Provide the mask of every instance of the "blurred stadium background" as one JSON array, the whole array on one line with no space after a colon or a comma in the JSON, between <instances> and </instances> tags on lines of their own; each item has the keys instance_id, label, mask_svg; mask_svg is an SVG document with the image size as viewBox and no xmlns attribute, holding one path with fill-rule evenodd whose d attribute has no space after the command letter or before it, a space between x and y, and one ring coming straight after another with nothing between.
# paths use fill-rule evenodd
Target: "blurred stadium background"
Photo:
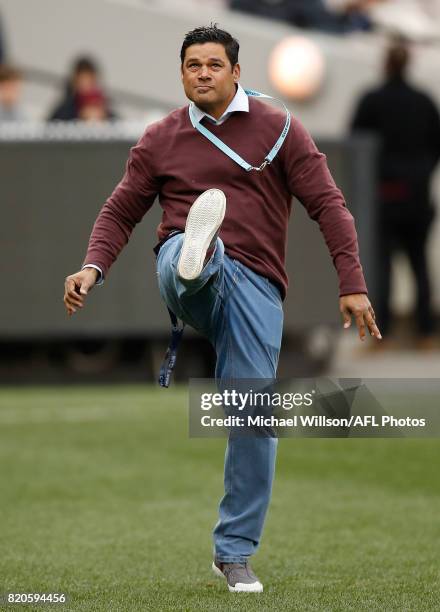
<instances>
[{"instance_id":1,"label":"blurred stadium background","mask_svg":"<svg viewBox=\"0 0 440 612\"><path fill-rule=\"evenodd\" d=\"M160 208L150 212L112 271L105 288L94 292L86 312L69 321L60 305L63 278L80 266L93 219L122 174L129 147L135 142L147 124L186 102L180 85L178 55L183 34L197 24L215 21L234 32L241 43L242 84L276 96L284 78L269 61L276 46L288 37L301 36L316 45L324 66L321 85L311 98L285 100L318 141L357 221L362 257L372 301L376 301L378 259L374 220L375 174L375 142L369 138L350 138L348 128L357 98L379 78L389 34L400 32L413 39L414 59L410 76L440 102L440 82L434 77L439 67L439 45L432 19L412 32L404 13L391 24L379 22L368 31L328 31L329 23L312 22L306 31L279 19L250 16L246 2L231 2L241 10L229 10L226 2L118 1L73 2L57 0L29 4L20 0L0 1L5 57L20 68L24 76L21 107L25 122L0 123L0 146L3 217L1 240L3 252L2 271L9 279L9 289L3 296L0 335L3 347L0 380L105 380L109 373L124 380L152 380L166 344L169 324L156 287L152 251ZM351 337L340 335L336 277L317 227L306 216L300 204L294 207L288 261L292 287L285 308L286 323L280 375L313 375L334 367L340 354L342 369L353 366ZM119 121L100 125L44 124L61 97L72 62L81 55L93 58L100 68L106 92ZM406 336L411 336L414 299L414 281L405 258L396 259L392 300L396 327L406 347ZM213 358L208 346L187 333L185 354L176 371L177 380L186 380L189 375L210 375ZM428 245L436 313L440 307L440 225L436 222ZM254 13L274 10L280 18L282 5L303 5L299 2L260 2L254 3ZM317 67L306 56L299 82L306 81ZM431 376L438 365L438 354L430 353L426 358ZM438 173L432 189L440 194Z\"/></svg>"},{"instance_id":2,"label":"blurred stadium background","mask_svg":"<svg viewBox=\"0 0 440 612\"><path fill-rule=\"evenodd\" d=\"M0 122L1 261L2 295L0 311L0 491L2 519L1 589L67 590L75 600L68 609L106 610L171 609L222 609L232 601L208 578L194 582L186 567L200 575L210 555L209 535L221 490L223 440L188 440L186 425L187 378L211 376L215 357L206 342L187 328L176 371L176 388L162 393L154 385L169 336L169 318L157 292L153 251L160 210L157 205L144 219L105 282L89 296L86 310L68 320L62 302L64 277L80 267L94 219L123 172L128 151L148 124L186 102L180 83L178 58L183 35L195 26L216 22L239 39L243 85L282 98L311 132L322 150L356 220L362 259L373 305L377 296L377 271L381 264L376 248L375 211L377 141L371 136L349 136L349 124L358 97L380 79L384 52L391 35L403 35L412 42L411 80L430 93L440 107L440 10L435 0L332 1L110 0L0 0L2 62L18 67L22 76L19 122ZM284 441L280 445L279 476L259 568L273 584L264 601L236 604L244 609L285 609L438 610L438 525L433 518L440 508L438 475L439 446L436 440L394 440ZM415 342L413 277L403 256L395 260L392 298L395 345L388 351L361 345L354 330L342 333L338 305L337 280L319 230L296 202L291 222L288 261L290 284L279 376L437 378L440 370L438 336L423 351ZM55 123L46 121L61 98L73 60L86 55L98 64L103 86L115 116L112 121ZM300 91L295 99L286 94L286 75L273 58L274 49L289 37L300 37L315 45L296 86L313 73L311 97ZM430 234L429 253L435 317L440 313L440 224L436 221ZM440 202L440 174L431 183L435 201Z\"/></svg>"}]
</instances>

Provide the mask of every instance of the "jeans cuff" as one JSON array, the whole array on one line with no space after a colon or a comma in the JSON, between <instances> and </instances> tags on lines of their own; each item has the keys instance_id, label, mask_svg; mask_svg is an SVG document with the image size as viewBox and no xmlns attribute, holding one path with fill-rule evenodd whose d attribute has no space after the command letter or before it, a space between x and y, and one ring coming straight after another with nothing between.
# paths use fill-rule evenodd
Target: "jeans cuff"
<instances>
[{"instance_id":1,"label":"jeans cuff","mask_svg":"<svg viewBox=\"0 0 440 612\"><path fill-rule=\"evenodd\" d=\"M215 557L215 561L217 561L221 563L246 563L249 559L249 557L239 556L220 556L220 558L217 554Z\"/></svg>"}]
</instances>

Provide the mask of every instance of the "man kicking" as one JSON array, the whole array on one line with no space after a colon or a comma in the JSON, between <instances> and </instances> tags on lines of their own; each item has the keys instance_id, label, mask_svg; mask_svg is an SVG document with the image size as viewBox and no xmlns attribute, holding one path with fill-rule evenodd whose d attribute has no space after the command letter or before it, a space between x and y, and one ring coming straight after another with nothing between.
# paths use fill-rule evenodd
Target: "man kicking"
<instances>
[{"instance_id":1,"label":"man kicking","mask_svg":"<svg viewBox=\"0 0 440 612\"><path fill-rule=\"evenodd\" d=\"M298 198L321 228L339 277L340 308L346 328L354 315L362 340L368 332L380 339L360 263L354 221L328 170L326 160L298 120L286 112L257 100L259 93L244 90L239 83L238 42L228 33L214 26L197 28L186 35L181 50L181 79L190 105L176 110L160 121L149 126L129 156L125 174L101 210L94 226L82 270L66 278L64 300L69 316L84 306L84 298L94 285L101 283L137 224L158 197L164 214L158 229L157 265L160 293L170 311L208 338L216 350L216 379L275 379L281 343L283 319L282 303L287 289L285 258L288 223L293 195ZM225 459L224 495L219 505L219 519L215 527L213 571L226 579L230 592L261 592L263 588L248 562L259 546L271 494L277 446L277 438L229 436Z\"/></svg>"}]
</instances>

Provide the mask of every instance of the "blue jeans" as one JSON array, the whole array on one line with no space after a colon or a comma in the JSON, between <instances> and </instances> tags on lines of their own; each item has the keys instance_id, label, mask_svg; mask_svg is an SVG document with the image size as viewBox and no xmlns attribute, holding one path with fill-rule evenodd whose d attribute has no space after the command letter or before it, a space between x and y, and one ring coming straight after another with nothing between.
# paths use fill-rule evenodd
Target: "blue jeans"
<instances>
[{"instance_id":1,"label":"blue jeans","mask_svg":"<svg viewBox=\"0 0 440 612\"><path fill-rule=\"evenodd\" d=\"M197 279L183 282L177 275L177 266L184 235L179 234L166 241L158 254L157 269L160 293L166 304L177 316L207 337L216 350L216 379L275 379L281 343L283 320L282 304L279 291L271 282L225 254L223 242L218 237L214 254ZM224 562L245 562L258 548L270 499L275 466L277 438L229 436L225 458L224 484L225 492L219 507L219 519L214 529L214 551L217 558Z\"/></svg>"}]
</instances>

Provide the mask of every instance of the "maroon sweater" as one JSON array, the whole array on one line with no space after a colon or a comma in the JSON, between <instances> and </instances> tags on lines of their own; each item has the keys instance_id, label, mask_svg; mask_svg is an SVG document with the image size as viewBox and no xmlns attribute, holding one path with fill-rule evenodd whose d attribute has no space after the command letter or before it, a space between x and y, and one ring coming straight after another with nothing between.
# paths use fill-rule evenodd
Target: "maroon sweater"
<instances>
[{"instance_id":1,"label":"maroon sweater","mask_svg":"<svg viewBox=\"0 0 440 612\"><path fill-rule=\"evenodd\" d=\"M284 297L288 286L285 262L288 223L293 195L304 205L310 217L318 222L338 273L340 295L367 292L359 257L354 221L328 169L325 155L319 152L310 136L297 119L293 118L288 135L274 161L261 172L247 172L223 153L191 125L187 106L172 112L162 120L149 126L137 144L131 150L124 176L101 210L93 228L84 264L93 263L102 269L104 277L128 240L135 225L139 223L158 195L163 214L158 230L159 241L175 228L183 230L190 206L203 191L215 187L224 191L227 199L227 210L220 234L227 254L280 286ZM234 112L222 125L216 126L204 117L203 124L251 164L258 167L281 133L285 119L285 113L265 103L251 98L249 112Z\"/></svg>"}]
</instances>

